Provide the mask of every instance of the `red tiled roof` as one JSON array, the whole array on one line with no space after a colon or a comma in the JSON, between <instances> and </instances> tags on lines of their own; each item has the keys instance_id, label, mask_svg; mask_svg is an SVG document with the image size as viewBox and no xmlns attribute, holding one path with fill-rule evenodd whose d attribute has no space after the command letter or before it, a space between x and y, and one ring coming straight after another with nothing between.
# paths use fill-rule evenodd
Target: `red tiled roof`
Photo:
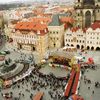
<instances>
[{"instance_id":1,"label":"red tiled roof","mask_svg":"<svg viewBox=\"0 0 100 100\"><path fill-rule=\"evenodd\" d=\"M84 28L82 29L85 34L86 32L87 28Z\"/></svg>"},{"instance_id":2,"label":"red tiled roof","mask_svg":"<svg viewBox=\"0 0 100 100\"><path fill-rule=\"evenodd\" d=\"M74 27L70 29L72 30L70 31L75 32L77 31L81 28L75 27Z\"/></svg>"},{"instance_id":3,"label":"red tiled roof","mask_svg":"<svg viewBox=\"0 0 100 100\"><path fill-rule=\"evenodd\" d=\"M61 22L66 23L70 22L68 23L74 23L75 20L73 18L69 17L62 17L61 20Z\"/></svg>"},{"instance_id":4,"label":"red tiled roof","mask_svg":"<svg viewBox=\"0 0 100 100\"><path fill-rule=\"evenodd\" d=\"M29 20L34 23L39 23L44 22L42 23L49 24L47 23L51 22L51 18L45 17L47 18L43 17L38 17L40 18L30 18Z\"/></svg>"},{"instance_id":5,"label":"red tiled roof","mask_svg":"<svg viewBox=\"0 0 100 100\"><path fill-rule=\"evenodd\" d=\"M47 27L47 26L48 25L39 23L35 24L32 22L20 22L16 24L15 27L16 30L24 30L33 31L37 33L38 33L39 30L40 32L39 36L40 35L43 35L47 33L48 32ZM45 30L46 30L46 31L45 32Z\"/></svg>"},{"instance_id":6,"label":"red tiled roof","mask_svg":"<svg viewBox=\"0 0 100 100\"><path fill-rule=\"evenodd\" d=\"M94 30L98 28L100 28L100 21L97 21L95 22L91 25L92 30L93 29Z\"/></svg>"}]
</instances>

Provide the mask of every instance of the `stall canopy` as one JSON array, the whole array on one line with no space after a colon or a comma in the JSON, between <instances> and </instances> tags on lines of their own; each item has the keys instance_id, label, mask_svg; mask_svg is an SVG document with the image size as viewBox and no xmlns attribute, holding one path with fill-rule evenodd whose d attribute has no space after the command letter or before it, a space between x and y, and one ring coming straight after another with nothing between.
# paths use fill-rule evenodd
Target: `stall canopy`
<instances>
[{"instance_id":1,"label":"stall canopy","mask_svg":"<svg viewBox=\"0 0 100 100\"><path fill-rule=\"evenodd\" d=\"M84 100L82 97L75 94L73 95L68 99L71 100Z\"/></svg>"}]
</instances>

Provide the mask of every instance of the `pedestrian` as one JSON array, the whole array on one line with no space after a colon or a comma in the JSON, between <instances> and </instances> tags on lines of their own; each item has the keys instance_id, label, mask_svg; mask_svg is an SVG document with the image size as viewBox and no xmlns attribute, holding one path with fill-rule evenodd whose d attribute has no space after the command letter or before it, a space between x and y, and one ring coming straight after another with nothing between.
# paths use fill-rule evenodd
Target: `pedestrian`
<instances>
[{"instance_id":1,"label":"pedestrian","mask_svg":"<svg viewBox=\"0 0 100 100\"><path fill-rule=\"evenodd\" d=\"M87 88L90 90L90 87Z\"/></svg>"},{"instance_id":2,"label":"pedestrian","mask_svg":"<svg viewBox=\"0 0 100 100\"><path fill-rule=\"evenodd\" d=\"M93 89L92 94L94 94L94 90Z\"/></svg>"}]
</instances>

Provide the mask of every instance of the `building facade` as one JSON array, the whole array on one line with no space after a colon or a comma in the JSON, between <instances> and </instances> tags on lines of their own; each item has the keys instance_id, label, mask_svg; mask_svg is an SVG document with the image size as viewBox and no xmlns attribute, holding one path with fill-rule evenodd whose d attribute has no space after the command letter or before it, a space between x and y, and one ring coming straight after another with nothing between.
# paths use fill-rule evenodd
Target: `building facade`
<instances>
[{"instance_id":1,"label":"building facade","mask_svg":"<svg viewBox=\"0 0 100 100\"><path fill-rule=\"evenodd\" d=\"M26 50L32 52L37 51L39 55L41 60L45 57L45 54L48 48L48 33L47 35L48 31L47 26L45 25L40 24L36 24L36 25L30 22L20 22L18 23L17 23L14 30L12 31L13 45L18 49Z\"/></svg>"},{"instance_id":2,"label":"building facade","mask_svg":"<svg viewBox=\"0 0 100 100\"><path fill-rule=\"evenodd\" d=\"M75 11L75 15L74 13L75 16L74 17L76 21L76 25L75 23L76 27L86 28L90 26L91 26L91 24L98 20L100 20L100 0L76 0L75 3L75 7L74 5Z\"/></svg>"},{"instance_id":3,"label":"building facade","mask_svg":"<svg viewBox=\"0 0 100 100\"><path fill-rule=\"evenodd\" d=\"M81 29L80 29L72 28L74 29L70 29L66 30L64 37L65 46L70 46L76 48L81 49L85 48L85 42L86 36L85 32Z\"/></svg>"},{"instance_id":4,"label":"building facade","mask_svg":"<svg viewBox=\"0 0 100 100\"><path fill-rule=\"evenodd\" d=\"M95 23L91 25L92 26L88 28L83 30L84 29L77 29L79 28L71 29L66 30L64 37L64 40L65 46L70 46L75 47L79 49L95 50L100 50L100 22L95 22Z\"/></svg>"},{"instance_id":5,"label":"building facade","mask_svg":"<svg viewBox=\"0 0 100 100\"><path fill-rule=\"evenodd\" d=\"M60 48L64 45L64 24L61 23L58 15L54 15L51 22L49 23L48 28L49 34L48 32L49 42L49 49L57 48L55 49Z\"/></svg>"}]
</instances>

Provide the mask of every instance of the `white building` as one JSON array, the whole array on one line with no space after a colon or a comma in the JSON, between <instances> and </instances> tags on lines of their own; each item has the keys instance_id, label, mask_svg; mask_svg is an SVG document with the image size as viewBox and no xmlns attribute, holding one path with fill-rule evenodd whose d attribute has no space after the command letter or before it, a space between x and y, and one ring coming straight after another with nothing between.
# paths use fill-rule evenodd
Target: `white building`
<instances>
[{"instance_id":1,"label":"white building","mask_svg":"<svg viewBox=\"0 0 100 100\"><path fill-rule=\"evenodd\" d=\"M81 49L83 49L85 46L85 35L86 35L83 30L75 28L71 29L69 29L65 32L64 39L65 46L70 46L75 47Z\"/></svg>"},{"instance_id":2,"label":"white building","mask_svg":"<svg viewBox=\"0 0 100 100\"><path fill-rule=\"evenodd\" d=\"M75 47L79 49L83 49L84 47L84 49L93 50L100 50L100 22L95 22L95 23L91 25L91 27L85 30L76 28L74 28L66 30L65 34L64 35L64 40L65 46L70 46Z\"/></svg>"}]
</instances>

